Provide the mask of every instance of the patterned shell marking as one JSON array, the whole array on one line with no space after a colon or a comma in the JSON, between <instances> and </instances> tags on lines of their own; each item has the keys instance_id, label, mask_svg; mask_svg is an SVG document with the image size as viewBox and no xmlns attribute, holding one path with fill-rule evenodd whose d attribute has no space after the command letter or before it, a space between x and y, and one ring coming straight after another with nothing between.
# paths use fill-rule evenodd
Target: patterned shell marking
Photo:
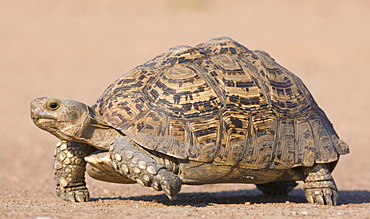
<instances>
[{"instance_id":1,"label":"patterned shell marking","mask_svg":"<svg viewBox=\"0 0 370 219\"><path fill-rule=\"evenodd\" d=\"M229 38L217 38L194 47L184 46L174 47L124 75L111 85L98 100L94 109L103 115L107 122L121 131L135 142L148 149L157 151L178 158L253 169L264 168L283 169L299 166L311 166L315 163L328 163L338 160L338 154L348 154L348 146L339 139L327 117L317 105L309 92L300 79L274 61L267 53L260 51L252 51Z\"/></svg>"}]
</instances>

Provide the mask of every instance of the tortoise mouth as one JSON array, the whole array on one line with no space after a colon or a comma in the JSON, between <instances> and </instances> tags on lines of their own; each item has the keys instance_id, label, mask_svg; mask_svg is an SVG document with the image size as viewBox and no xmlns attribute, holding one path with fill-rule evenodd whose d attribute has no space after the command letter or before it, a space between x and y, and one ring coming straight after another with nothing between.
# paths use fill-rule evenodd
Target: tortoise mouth
<instances>
[{"instance_id":1,"label":"tortoise mouth","mask_svg":"<svg viewBox=\"0 0 370 219\"><path fill-rule=\"evenodd\" d=\"M33 121L36 126L42 129L50 128L52 127L56 127L56 125L58 122L56 118L49 116L51 117L44 117L34 116L33 114L32 119Z\"/></svg>"},{"instance_id":2,"label":"tortoise mouth","mask_svg":"<svg viewBox=\"0 0 370 219\"><path fill-rule=\"evenodd\" d=\"M31 118L33 119L33 123L38 127L42 129L45 129L47 127L53 127L55 126L57 122L56 119L52 118L43 118L45 117L40 118L34 117L36 118Z\"/></svg>"},{"instance_id":3,"label":"tortoise mouth","mask_svg":"<svg viewBox=\"0 0 370 219\"><path fill-rule=\"evenodd\" d=\"M57 121L55 119L51 118L40 118L36 119L38 123L45 124L49 124L53 123L53 124Z\"/></svg>"}]
</instances>

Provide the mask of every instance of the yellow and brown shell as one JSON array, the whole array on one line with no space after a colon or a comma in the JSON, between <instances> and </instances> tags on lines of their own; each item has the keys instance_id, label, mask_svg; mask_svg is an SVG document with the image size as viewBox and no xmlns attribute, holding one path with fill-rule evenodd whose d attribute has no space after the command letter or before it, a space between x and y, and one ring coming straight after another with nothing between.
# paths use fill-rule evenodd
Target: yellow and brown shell
<instances>
[{"instance_id":1,"label":"yellow and brown shell","mask_svg":"<svg viewBox=\"0 0 370 219\"><path fill-rule=\"evenodd\" d=\"M144 64L133 69L113 83L101 96L94 107L97 112L101 113L107 122L143 147L177 158L254 169L266 168L283 169L299 166L311 166L315 163L328 163L336 161L339 155L349 153L348 146L340 140L323 111L319 108L308 90L299 78L277 63L266 52L250 50L230 38L217 38L194 47L184 46L174 47Z\"/></svg>"}]
</instances>

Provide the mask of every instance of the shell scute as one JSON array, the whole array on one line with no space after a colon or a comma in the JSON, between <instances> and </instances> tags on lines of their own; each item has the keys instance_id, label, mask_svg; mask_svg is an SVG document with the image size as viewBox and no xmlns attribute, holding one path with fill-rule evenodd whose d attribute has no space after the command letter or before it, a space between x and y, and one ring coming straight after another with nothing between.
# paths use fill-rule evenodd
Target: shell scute
<instances>
[{"instance_id":1,"label":"shell scute","mask_svg":"<svg viewBox=\"0 0 370 219\"><path fill-rule=\"evenodd\" d=\"M315 163L324 163L337 161L338 155L348 153L348 146L339 139L327 117L318 106L305 86L299 78L278 64L266 52L250 50L229 38L218 38L193 47L185 46L173 47L144 64L130 71L106 89L95 105L95 110L101 114L111 126L119 130L141 146L173 157L242 168L256 169L260 168L283 169L299 166L311 166Z\"/></svg>"}]
</instances>

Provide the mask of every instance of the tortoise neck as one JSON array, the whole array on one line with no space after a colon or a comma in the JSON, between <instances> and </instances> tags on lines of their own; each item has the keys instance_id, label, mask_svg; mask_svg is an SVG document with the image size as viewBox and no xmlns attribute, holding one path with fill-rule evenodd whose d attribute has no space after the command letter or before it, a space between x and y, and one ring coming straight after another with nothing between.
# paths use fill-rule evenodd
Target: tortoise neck
<instances>
[{"instance_id":1,"label":"tortoise neck","mask_svg":"<svg viewBox=\"0 0 370 219\"><path fill-rule=\"evenodd\" d=\"M122 136L123 134L105 122L104 118L99 114L89 107L88 110L89 112L84 123L84 127L79 140L91 145L99 149L104 150L109 150L109 148L117 138Z\"/></svg>"},{"instance_id":2,"label":"tortoise neck","mask_svg":"<svg viewBox=\"0 0 370 219\"><path fill-rule=\"evenodd\" d=\"M92 126L88 126L84 131L82 136L83 136L81 140L88 144L93 146L101 150L109 150L110 144L111 146L118 137L122 137L123 134L111 127L104 128L100 127Z\"/></svg>"}]
</instances>

